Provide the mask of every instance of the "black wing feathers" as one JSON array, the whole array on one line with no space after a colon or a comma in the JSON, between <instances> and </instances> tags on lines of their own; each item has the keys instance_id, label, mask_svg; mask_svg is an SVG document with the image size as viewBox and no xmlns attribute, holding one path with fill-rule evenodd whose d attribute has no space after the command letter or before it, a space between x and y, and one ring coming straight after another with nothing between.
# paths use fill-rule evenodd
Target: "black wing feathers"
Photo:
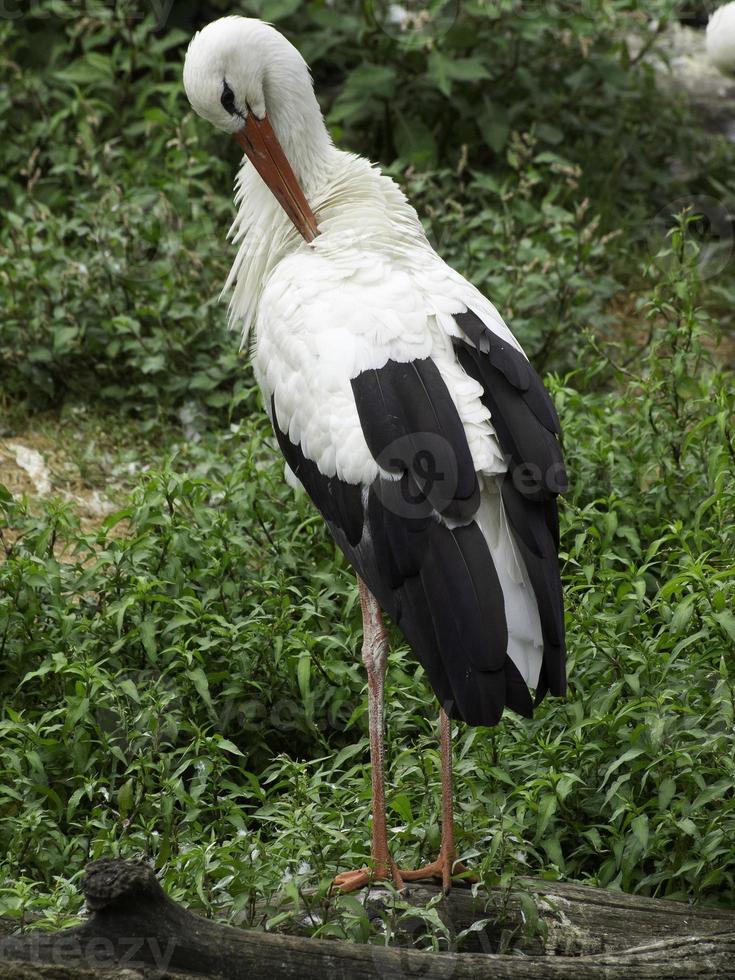
<instances>
[{"instance_id":1,"label":"black wing feathers","mask_svg":"<svg viewBox=\"0 0 735 980\"><path fill-rule=\"evenodd\" d=\"M439 513L454 520L469 520L479 507L479 486L465 432L450 394L435 364L428 358L408 362L388 361L382 368L367 370L351 380L355 401L366 441L373 456L386 471L397 473L409 472L420 490Z\"/></svg>"},{"instance_id":2,"label":"black wing feathers","mask_svg":"<svg viewBox=\"0 0 735 980\"><path fill-rule=\"evenodd\" d=\"M542 381L522 354L493 334L472 311L455 315L456 321L471 343L455 342L456 354L465 371L484 386L483 400L491 414L491 420L503 449L509 458L509 471L502 483L502 496L507 517L525 564L538 606L544 642L544 654L536 701L548 691L561 695L566 690L563 600L558 562L559 526L556 496L567 488L567 479L557 435L560 431L558 416Z\"/></svg>"},{"instance_id":3,"label":"black wing feathers","mask_svg":"<svg viewBox=\"0 0 735 980\"><path fill-rule=\"evenodd\" d=\"M426 360L405 364L390 362L382 369L365 372L352 381L355 400L369 449L382 467L400 479L378 478L370 488L353 487L336 477L326 478L280 428L273 399L272 418L281 451L326 521L339 547L411 644L444 708L450 715L473 724L497 724L506 705L507 633L502 589L482 532L472 519L480 503L479 486L464 429L442 377L433 362ZM437 513L467 522L452 529L437 519ZM527 704L515 697L511 706L526 711Z\"/></svg>"},{"instance_id":4,"label":"black wing feathers","mask_svg":"<svg viewBox=\"0 0 735 980\"><path fill-rule=\"evenodd\" d=\"M553 403L540 377L522 353L489 330L478 316L472 310L454 315L455 321L483 357L484 363L502 376L521 393L523 399L536 416L539 422L552 433L561 434L559 419Z\"/></svg>"},{"instance_id":5,"label":"black wing feathers","mask_svg":"<svg viewBox=\"0 0 735 980\"><path fill-rule=\"evenodd\" d=\"M503 500L508 518L524 559L538 605L544 638L549 647L559 651L564 645L564 627L562 597L557 554L552 532L546 523L544 511L535 501L529 501L515 486L509 473L503 481L502 492Z\"/></svg>"},{"instance_id":6,"label":"black wing feathers","mask_svg":"<svg viewBox=\"0 0 735 980\"><path fill-rule=\"evenodd\" d=\"M506 706L528 717L532 714L531 695L518 669L507 654L508 638L503 592L488 544L475 518L480 504L480 488L462 422L437 365L429 358L406 362L388 361L382 368L366 370L351 381L355 403L368 448L384 473L369 487L351 485L336 477L326 477L282 431L272 402L274 427L282 453L326 521L339 547L410 643L445 711L472 724L495 725ZM490 332L472 311L455 316L469 342L455 341L455 352L466 373L480 382L500 443L511 461L502 489L503 504L538 603L544 642L544 657L536 700L548 690L561 694L564 690L563 619L557 557L558 521L555 497L566 481L558 442L559 420L543 383L522 354Z\"/></svg>"},{"instance_id":7,"label":"black wing feathers","mask_svg":"<svg viewBox=\"0 0 735 980\"><path fill-rule=\"evenodd\" d=\"M457 356L464 370L482 384L484 389L483 399L491 412L492 422L504 451L509 454L511 470L519 469L519 476L527 485L527 491L539 498L563 492L567 487L566 475L560 448L552 429L541 424L521 392L476 349L460 342L456 347Z\"/></svg>"},{"instance_id":8,"label":"black wing feathers","mask_svg":"<svg viewBox=\"0 0 735 980\"><path fill-rule=\"evenodd\" d=\"M421 568L421 575L427 594L432 597L432 616L441 647L448 650L460 649L478 670L502 670L506 658L507 634L502 590L483 535L477 524L473 523L450 531L446 526L437 524L428 542L429 547Z\"/></svg>"},{"instance_id":9,"label":"black wing feathers","mask_svg":"<svg viewBox=\"0 0 735 980\"><path fill-rule=\"evenodd\" d=\"M299 446L295 446L277 424L275 404L272 399L271 409L275 433L281 450L288 464L328 523L338 525L348 542L353 545L359 542L363 533L363 523L362 492L360 486L352 485L335 477L328 478L323 475L313 461L305 457Z\"/></svg>"}]
</instances>

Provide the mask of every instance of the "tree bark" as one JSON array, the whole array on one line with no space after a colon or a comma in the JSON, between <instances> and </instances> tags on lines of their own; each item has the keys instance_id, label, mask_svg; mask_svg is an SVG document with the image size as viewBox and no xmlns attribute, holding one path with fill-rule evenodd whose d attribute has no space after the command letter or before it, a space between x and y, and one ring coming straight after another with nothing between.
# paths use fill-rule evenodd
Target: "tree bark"
<instances>
[{"instance_id":1,"label":"tree bark","mask_svg":"<svg viewBox=\"0 0 735 980\"><path fill-rule=\"evenodd\" d=\"M684 936L708 936L735 932L735 911L714 907L697 907L678 902L652 899L594 887L519 877L510 892L498 890L473 896L470 889L454 887L448 898L440 900L437 910L451 935L455 936L474 925L474 930L465 936L460 945L461 951L491 953L511 951L532 955L554 955L579 956L624 950L656 941ZM441 892L438 886L417 885L411 889L409 900L412 905L425 906ZM378 914L391 905L391 893L373 890L366 904L368 912ZM420 933L420 918L404 923L404 935L399 934L398 941L403 944ZM540 923L538 928L527 922L522 899L524 894L531 899ZM487 923L478 929L479 922Z\"/></svg>"},{"instance_id":2,"label":"tree bark","mask_svg":"<svg viewBox=\"0 0 735 980\"><path fill-rule=\"evenodd\" d=\"M429 980L520 980L524 978L599 978L667 980L671 978L735 980L735 912L692 907L573 885L526 880L522 883L547 927L531 937L520 928L522 901L516 892L474 899L469 891L455 889L441 908L456 933L483 917L491 920L478 945L493 949L501 940L514 951L510 955L494 952L427 953L412 949L353 944L244 930L205 919L174 903L161 888L152 870L140 862L101 860L89 864L83 885L90 917L83 925L56 933L37 932L0 940L0 978L53 978L57 980L133 980L137 975L178 980L209 976L233 980L396 980L419 977ZM416 888L408 898L421 905L437 893L430 888ZM376 899L385 903L391 893L385 892ZM375 909L375 898L371 898L367 907Z\"/></svg>"}]
</instances>

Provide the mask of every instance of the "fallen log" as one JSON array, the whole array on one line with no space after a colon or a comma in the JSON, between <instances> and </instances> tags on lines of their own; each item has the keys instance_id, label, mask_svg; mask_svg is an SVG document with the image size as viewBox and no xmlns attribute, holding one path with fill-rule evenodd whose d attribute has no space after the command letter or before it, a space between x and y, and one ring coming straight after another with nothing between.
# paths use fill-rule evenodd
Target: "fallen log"
<instances>
[{"instance_id":1,"label":"fallen log","mask_svg":"<svg viewBox=\"0 0 735 980\"><path fill-rule=\"evenodd\" d=\"M678 902L652 899L588 886L526 878L515 879L512 891L499 890L475 895L468 888L454 888L448 898L440 897L435 907L451 938L466 933L459 946L462 952L495 953L509 951L530 955L581 956L624 950L656 941L684 936L708 936L735 933L735 911L714 907L698 907ZM374 888L365 904L369 915L385 915L395 901L394 894ZM406 897L412 906L424 907L441 895L440 886L413 885ZM410 944L421 932L421 919L403 919L397 939L401 945ZM539 926L529 929L527 910L521 897L525 895L532 900Z\"/></svg>"},{"instance_id":2,"label":"fallen log","mask_svg":"<svg viewBox=\"0 0 735 980\"><path fill-rule=\"evenodd\" d=\"M525 880L524 887L534 898L540 917L553 925L535 939L518 930L511 954L471 952L425 953L415 949L353 944L241 929L208 920L181 907L165 894L151 869L142 863L101 859L89 865L82 885L90 915L82 925L55 933L36 932L0 940L0 979L48 976L58 980L133 980L137 976L190 980L194 976L222 977L226 980L323 980L388 980L410 977L444 980L589 978L593 980L654 980L710 978L735 980L735 912L692 907L573 885ZM470 892L457 889L443 902L455 928L480 909L483 917L493 919L492 909L504 911L489 939L519 924L520 911L513 906L515 895L494 894L484 899L489 907L477 906ZM427 901L436 891L416 888L410 900ZM589 952L595 946L606 951Z\"/></svg>"}]
</instances>

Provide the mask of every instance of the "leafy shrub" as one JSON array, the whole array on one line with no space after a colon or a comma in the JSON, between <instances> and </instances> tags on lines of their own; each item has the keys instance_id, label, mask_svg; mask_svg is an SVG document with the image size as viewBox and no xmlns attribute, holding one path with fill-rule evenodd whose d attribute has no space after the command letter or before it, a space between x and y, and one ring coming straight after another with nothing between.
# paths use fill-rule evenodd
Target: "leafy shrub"
<instances>
[{"instance_id":1,"label":"leafy shrub","mask_svg":"<svg viewBox=\"0 0 735 980\"><path fill-rule=\"evenodd\" d=\"M6 218L0 252L0 274L5 306L0 345L7 397L27 397L32 406L43 407L68 395L141 409L154 416L194 397L213 410L245 400L241 359L226 332L214 282L225 276L229 257L222 241L231 207L227 200L232 171L210 152L211 145L195 135L181 95L180 66L169 54L186 39L180 30L156 38L150 22L129 26L120 13L123 5L88 19L47 20L16 33L8 22L0 27L17 61L7 62L13 75L12 96L0 120L6 165L0 178L0 198ZM37 46L46 42L50 51L41 68L34 59ZM212 190L221 180L222 192Z\"/></svg>"},{"instance_id":2,"label":"leafy shrub","mask_svg":"<svg viewBox=\"0 0 735 980\"><path fill-rule=\"evenodd\" d=\"M3 563L0 567L0 846L7 883L0 891L0 909L21 917L30 908L58 926L79 912L74 882L87 858L112 853L150 857L175 896L250 924L281 928L283 895L319 908L318 934L367 939L372 929L354 902L326 903L326 884L335 871L364 860L369 850L366 716L354 580L305 498L292 499L245 366L215 301L232 254L223 241L237 152L189 111L179 79L184 47L194 26L233 8L221 0L176 5L160 25L124 0L79 15L73 5L57 0L42 15L0 25L9 88L0 95L0 204L6 219L0 232L2 405L16 415L72 400L140 415L164 443L170 416L195 401L211 431L142 478L125 507L92 532L58 499L36 508L0 490ZM458 732L456 767L459 843L488 883L522 872L577 878L645 893L733 903L733 762L733 389L709 360L717 319L732 324L735 293L731 275L703 281L688 215L653 264L653 215L683 192L732 201L732 148L722 141L705 145L681 109L661 102L645 59L628 55L628 34L651 36L650 15L665 23L673 4L617 0L531 4L502 0L431 4L429 26L408 32L384 19L387 5L255 0L238 8L274 20L294 38L310 62L337 140L380 160L407 187L440 251L498 304L550 380L562 417L574 486L561 511L572 687L567 700L546 702L530 724L509 718L497 729ZM422 672L394 636L388 703L390 808L394 848L407 864L434 857L438 844L438 756L433 702Z\"/></svg>"},{"instance_id":3,"label":"leafy shrub","mask_svg":"<svg viewBox=\"0 0 735 980\"><path fill-rule=\"evenodd\" d=\"M389 5L253 0L238 9L274 20L297 42L312 65L336 139L393 167L405 179L430 221L429 231L455 265L511 308L519 335L546 365L564 368L574 362L573 334L582 322L601 324L620 276L631 277L630 248L648 254L636 228L681 189L669 170L670 132L678 127L676 152L685 166L702 144L680 110L656 95L650 65L629 56L626 36L638 32L653 41L647 18L658 15L662 26L675 5L670 0L527 4L512 0L470 0L430 5L435 15L424 30L405 31L385 19ZM238 154L234 146L192 115L179 80L185 47L194 26L234 8L219 1L152 10L135 3L93 4L82 18L76 5L60 0L50 8L34 7L29 17L0 23L10 86L0 105L0 137L4 149L0 201L6 219L0 235L0 280L5 308L0 334L0 382L7 404L42 409L70 397L116 404L153 420L168 415L193 397L220 418L250 409L249 383L216 299L233 254L222 238L233 210L229 194ZM688 188L713 190L718 174L731 173L731 156L710 159Z\"/></svg>"},{"instance_id":4,"label":"leafy shrub","mask_svg":"<svg viewBox=\"0 0 735 980\"><path fill-rule=\"evenodd\" d=\"M14 880L0 906L44 911L48 922L65 921L77 907L59 878L101 853L148 856L160 867L174 895L252 924L283 926L283 896L317 904L326 918L317 933L365 939L367 926L349 903L323 905L329 877L369 852L366 722L354 581L303 494L292 502L272 440L258 414L227 435L191 447L141 484L129 507L109 517L97 534L83 534L59 503L35 517L8 495L3 498L6 562L0 568L3 721L0 844ZM573 487L561 510L571 689L567 699L547 700L532 723L508 717L497 729L459 729L456 751L459 844L489 882L520 872L571 877L648 894L733 903L735 886L731 841L735 828L735 771L731 749L735 692L732 669L735 622L732 615L735 482L732 384L713 367L701 343L713 326L701 307L696 248L686 236L686 215L655 265L647 306L652 341L619 375L621 389L596 389L601 359L617 360L591 335L575 375L551 384L562 416ZM439 770L435 707L421 670L394 636L388 673L389 799L395 849L407 864L432 857L438 845ZM301 886L322 881L316 898L304 898Z\"/></svg>"}]
</instances>

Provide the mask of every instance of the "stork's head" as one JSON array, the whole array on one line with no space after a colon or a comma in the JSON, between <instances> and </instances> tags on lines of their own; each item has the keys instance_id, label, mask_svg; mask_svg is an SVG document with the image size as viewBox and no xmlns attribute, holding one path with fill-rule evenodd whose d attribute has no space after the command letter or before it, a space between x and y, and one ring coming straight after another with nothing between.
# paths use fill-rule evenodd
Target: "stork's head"
<instances>
[{"instance_id":1,"label":"stork's head","mask_svg":"<svg viewBox=\"0 0 735 980\"><path fill-rule=\"evenodd\" d=\"M183 76L186 93L194 110L221 130L234 136L305 240L312 241L318 233L316 221L295 171L304 177L316 166L325 148L332 146L314 95L308 67L295 47L273 27L257 19L231 16L212 22L194 36L187 51Z\"/></svg>"}]
</instances>

